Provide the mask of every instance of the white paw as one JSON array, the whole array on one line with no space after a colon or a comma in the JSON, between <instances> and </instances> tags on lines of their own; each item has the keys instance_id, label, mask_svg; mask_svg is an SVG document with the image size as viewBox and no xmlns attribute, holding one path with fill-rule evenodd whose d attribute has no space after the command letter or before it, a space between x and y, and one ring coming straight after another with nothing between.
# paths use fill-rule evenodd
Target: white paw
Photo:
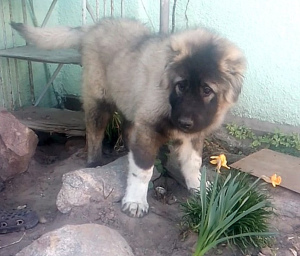
<instances>
[{"instance_id":1,"label":"white paw","mask_svg":"<svg viewBox=\"0 0 300 256\"><path fill-rule=\"evenodd\" d=\"M126 190L125 195L122 200L122 211L131 217L141 217L145 216L148 212L149 208L147 201L147 197L148 185L152 175L153 171L153 165L149 170L144 170L137 166L134 161L132 153L130 151L129 156L129 169L127 181L127 186Z\"/></svg>"},{"instance_id":2,"label":"white paw","mask_svg":"<svg viewBox=\"0 0 300 256\"><path fill-rule=\"evenodd\" d=\"M139 217L137 218L143 217L148 213L149 207L149 206L147 202L130 202L125 200L127 199L123 198L122 203L122 211L125 212L128 216L133 217Z\"/></svg>"},{"instance_id":3,"label":"white paw","mask_svg":"<svg viewBox=\"0 0 300 256\"><path fill-rule=\"evenodd\" d=\"M190 190L199 190L200 186L200 180L201 176L199 177L190 179L186 179L186 185L189 191Z\"/></svg>"},{"instance_id":4,"label":"white paw","mask_svg":"<svg viewBox=\"0 0 300 256\"><path fill-rule=\"evenodd\" d=\"M195 188L188 188L188 189L191 194L196 194L194 193L200 190L200 181L199 183L199 187ZM209 187L213 184L209 181L206 181L205 185L206 187L206 189ZM207 194L207 190L206 191L206 195Z\"/></svg>"}]
</instances>

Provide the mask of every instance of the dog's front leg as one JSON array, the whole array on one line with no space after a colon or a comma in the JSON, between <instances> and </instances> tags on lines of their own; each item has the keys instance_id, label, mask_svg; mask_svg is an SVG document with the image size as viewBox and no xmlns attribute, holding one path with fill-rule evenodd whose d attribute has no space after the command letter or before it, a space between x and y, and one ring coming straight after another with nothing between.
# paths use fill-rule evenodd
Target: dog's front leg
<instances>
[{"instance_id":1,"label":"dog's front leg","mask_svg":"<svg viewBox=\"0 0 300 256\"><path fill-rule=\"evenodd\" d=\"M203 139L201 138L196 138L192 139L188 138L186 138L182 140L182 144L177 148L178 156L182 174L185 179L186 185L189 190L192 190L199 189L200 185L201 175L200 170L202 163L202 159Z\"/></svg>"},{"instance_id":2,"label":"dog's front leg","mask_svg":"<svg viewBox=\"0 0 300 256\"><path fill-rule=\"evenodd\" d=\"M125 195L122 201L122 211L126 213L132 217L142 217L148 213L149 206L147 201L147 197L148 185L153 173L153 168L156 155L159 148L162 142L162 140L158 134L147 127L143 127L135 126L130 137L130 145L129 143L130 151L128 156L129 164L129 168L127 180L127 186Z\"/></svg>"},{"instance_id":3,"label":"dog's front leg","mask_svg":"<svg viewBox=\"0 0 300 256\"><path fill-rule=\"evenodd\" d=\"M122 201L122 211L126 213L132 217L142 217L148 213L149 206L147 201L147 197L148 185L153 173L153 165L147 169L143 169L137 165L134 159L134 153L130 150L128 157L129 164L129 168L127 180L127 186L125 195Z\"/></svg>"}]
</instances>

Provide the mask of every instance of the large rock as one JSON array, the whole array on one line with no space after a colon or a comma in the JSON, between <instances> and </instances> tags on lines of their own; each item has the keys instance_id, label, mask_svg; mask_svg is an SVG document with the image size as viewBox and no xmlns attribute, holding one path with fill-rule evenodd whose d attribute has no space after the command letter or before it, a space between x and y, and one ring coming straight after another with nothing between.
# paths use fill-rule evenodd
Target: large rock
<instances>
[{"instance_id":1,"label":"large rock","mask_svg":"<svg viewBox=\"0 0 300 256\"><path fill-rule=\"evenodd\" d=\"M30 129L18 121L17 118L7 111L2 109L0 112L0 178L6 180L12 177L16 174L21 173L27 170L31 159L35 152L38 141L36 134Z\"/></svg>"},{"instance_id":2,"label":"large rock","mask_svg":"<svg viewBox=\"0 0 300 256\"><path fill-rule=\"evenodd\" d=\"M62 180L63 182L62 187L58 195L56 203L58 210L63 213L69 212L73 207L84 206L89 204L91 200L101 203L114 202L119 202L125 193L128 161L127 156L124 156L105 166L94 168L81 169L64 174Z\"/></svg>"},{"instance_id":3,"label":"large rock","mask_svg":"<svg viewBox=\"0 0 300 256\"><path fill-rule=\"evenodd\" d=\"M18 256L88 256L100 255L103 256L134 256L131 248L122 236L116 231L108 227L96 224L85 224L81 225L68 225L54 231L45 234L15 255Z\"/></svg>"}]
</instances>

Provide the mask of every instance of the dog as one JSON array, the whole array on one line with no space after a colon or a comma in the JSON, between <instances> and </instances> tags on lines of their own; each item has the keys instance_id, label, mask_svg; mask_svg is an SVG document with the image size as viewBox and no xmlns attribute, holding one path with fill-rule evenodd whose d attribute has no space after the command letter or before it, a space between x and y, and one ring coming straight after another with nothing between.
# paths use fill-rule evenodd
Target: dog
<instances>
[{"instance_id":1,"label":"dog","mask_svg":"<svg viewBox=\"0 0 300 256\"><path fill-rule=\"evenodd\" d=\"M88 151L87 166L93 167L105 164L105 159L102 154L102 142L106 126L116 110L124 117L129 151L128 155L129 167L126 192L122 200L122 211L133 217L141 217L148 213L147 190L153 171L154 162L159 148L171 139L175 144L182 173L188 189L198 189L200 185L203 143L205 136L220 126L226 113L239 98L246 68L246 60L241 50L230 41L206 29L200 28L191 29L168 35L162 35L151 32L147 27L138 21L127 19L104 19L95 25L72 28L68 27L46 28L33 27L19 23L11 24L27 41L41 48L48 49L77 48L81 52L83 71L82 99L85 116Z\"/></svg>"}]
</instances>

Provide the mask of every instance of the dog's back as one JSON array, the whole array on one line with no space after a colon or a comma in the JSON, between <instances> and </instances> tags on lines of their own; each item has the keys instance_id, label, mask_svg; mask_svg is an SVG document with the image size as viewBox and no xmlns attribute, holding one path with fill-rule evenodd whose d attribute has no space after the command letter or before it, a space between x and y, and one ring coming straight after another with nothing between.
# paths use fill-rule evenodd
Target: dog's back
<instances>
[{"instance_id":1,"label":"dog's back","mask_svg":"<svg viewBox=\"0 0 300 256\"><path fill-rule=\"evenodd\" d=\"M151 33L148 28L141 23L137 21L128 19L111 19L107 18L102 20L101 22L91 27L88 32L84 36L81 41L83 56L88 51L98 55L98 58L105 62L105 65L111 62L115 55L122 50L132 48L139 41L144 37L148 37Z\"/></svg>"}]
</instances>

